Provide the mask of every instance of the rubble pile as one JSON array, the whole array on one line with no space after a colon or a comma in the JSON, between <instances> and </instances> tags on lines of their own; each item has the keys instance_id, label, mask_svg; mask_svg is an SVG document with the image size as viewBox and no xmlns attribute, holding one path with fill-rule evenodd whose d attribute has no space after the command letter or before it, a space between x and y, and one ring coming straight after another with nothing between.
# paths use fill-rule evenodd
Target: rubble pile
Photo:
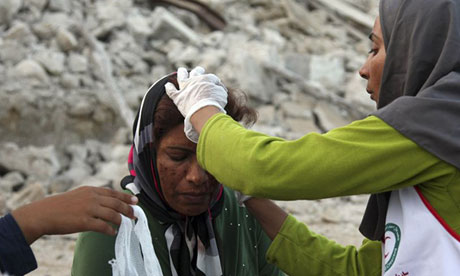
<instances>
[{"instance_id":1,"label":"rubble pile","mask_svg":"<svg viewBox=\"0 0 460 276\"><path fill-rule=\"evenodd\" d=\"M310 131L323 132L364 117L376 108L365 92L365 83L356 72L364 62L370 45L367 37L377 13L377 0L203 0L201 9L187 9L173 3L182 1L124 0L0 0L0 215L25 203L82 185L108 186L119 189L119 181L127 172L126 160L131 141L131 125L137 108L146 90L153 81L181 66L192 67L200 65L219 76L227 86L241 89L247 93L251 104L259 111L259 120L253 129L288 139L295 139ZM342 204L364 204L361 199L342 201ZM282 205L288 209L294 205Z\"/></svg>"}]
</instances>

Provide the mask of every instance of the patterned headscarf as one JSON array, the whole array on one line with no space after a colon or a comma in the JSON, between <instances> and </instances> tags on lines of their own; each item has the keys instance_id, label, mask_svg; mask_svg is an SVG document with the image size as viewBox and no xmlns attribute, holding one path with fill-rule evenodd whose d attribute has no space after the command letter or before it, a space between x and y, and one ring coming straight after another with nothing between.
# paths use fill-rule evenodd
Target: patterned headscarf
<instances>
[{"instance_id":1,"label":"patterned headscarf","mask_svg":"<svg viewBox=\"0 0 460 276\"><path fill-rule=\"evenodd\" d=\"M155 144L154 129L154 115L159 101L165 94L164 84L175 79L176 74L172 73L160 79L149 88L142 101L133 125L133 143L128 160L130 175L122 179L122 186L137 194L141 203L145 205L150 213L163 224L167 226L165 237L169 253L172 276L179 275L222 275L222 270L219 253L213 229L213 219L221 212L223 204L223 187L219 184L215 194L212 198L207 211L197 216L185 217L169 207L163 196L160 180L157 169Z\"/></svg>"},{"instance_id":2,"label":"patterned headscarf","mask_svg":"<svg viewBox=\"0 0 460 276\"><path fill-rule=\"evenodd\" d=\"M460 170L460 0L380 0L380 20L386 52L386 56L381 83L378 109L374 114L408 138L429 152ZM360 230L366 237L376 240L383 238L384 227L389 197L389 193L371 195Z\"/></svg>"}]
</instances>

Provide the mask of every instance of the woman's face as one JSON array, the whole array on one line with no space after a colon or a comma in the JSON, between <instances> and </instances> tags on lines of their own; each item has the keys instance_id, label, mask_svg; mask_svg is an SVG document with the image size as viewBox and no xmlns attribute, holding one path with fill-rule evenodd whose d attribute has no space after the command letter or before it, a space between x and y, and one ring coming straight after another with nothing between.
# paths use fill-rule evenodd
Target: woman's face
<instances>
[{"instance_id":1,"label":"woman's face","mask_svg":"<svg viewBox=\"0 0 460 276\"><path fill-rule=\"evenodd\" d=\"M184 125L180 124L169 131L160 139L157 150L157 165L161 186L163 191L163 195L168 205L179 213L188 216L195 216L205 212L208 208L210 201L218 186L218 182L209 174L200 167L196 158L196 144L187 139L183 131Z\"/></svg>"},{"instance_id":2,"label":"woman's face","mask_svg":"<svg viewBox=\"0 0 460 276\"><path fill-rule=\"evenodd\" d=\"M377 17L375 21L374 26L372 32L369 37L372 42L372 46L367 59L365 63L359 71L360 76L367 80L367 86L366 90L370 95L371 99L378 103L381 81L386 54L384 45L383 38L379 17Z\"/></svg>"}]
</instances>

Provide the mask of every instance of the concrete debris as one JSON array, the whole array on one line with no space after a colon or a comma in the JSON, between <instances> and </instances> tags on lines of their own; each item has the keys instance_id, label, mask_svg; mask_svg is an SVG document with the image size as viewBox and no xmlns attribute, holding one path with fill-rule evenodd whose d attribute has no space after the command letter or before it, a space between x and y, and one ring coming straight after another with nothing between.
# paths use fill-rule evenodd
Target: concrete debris
<instances>
[{"instance_id":1,"label":"concrete debris","mask_svg":"<svg viewBox=\"0 0 460 276\"><path fill-rule=\"evenodd\" d=\"M348 0L336 5L324 0L299 1L295 0L233 1L153 1L151 5L130 0L77 1L53 0L2 0L0 5L0 70L2 74L0 85L0 155L6 156L0 163L9 171L24 174L25 182L32 177L50 182L46 192L62 192L94 177L107 184L118 185L119 178L125 174L124 153L115 157L76 157L66 164L60 164L68 146L95 139L101 143L129 143L131 126L137 108L148 86L156 79L183 65L190 68L200 65L219 76L227 86L244 90L260 114L256 129L288 139L295 139L309 132L324 132L365 116L375 108L365 92L365 81L360 80L356 73L366 56L367 39L364 34L372 27L371 17L377 13L376 0ZM87 144L76 151L90 152ZM32 157L37 152L43 151L40 156Z\"/></svg>"},{"instance_id":2,"label":"concrete debris","mask_svg":"<svg viewBox=\"0 0 460 276\"><path fill-rule=\"evenodd\" d=\"M133 120L146 89L157 79L181 66L191 68L200 65L219 76L228 87L239 88L247 93L251 103L259 113L259 121L253 126L253 130L291 140L311 132L323 133L366 116L375 109L365 90L365 82L356 74L366 57L370 44L367 37L378 11L377 0L282 0L220 0L185 1L177 0L150 1L118 0L89 1L85 0L0 0L0 192L0 214L26 203L53 193L63 192L81 185L106 186L118 189L121 178L128 173L126 161L130 146ZM342 222L318 211L316 220L310 217L300 219L314 223L331 222L340 226ZM360 201L350 201L351 205L365 204Z\"/></svg>"}]
</instances>

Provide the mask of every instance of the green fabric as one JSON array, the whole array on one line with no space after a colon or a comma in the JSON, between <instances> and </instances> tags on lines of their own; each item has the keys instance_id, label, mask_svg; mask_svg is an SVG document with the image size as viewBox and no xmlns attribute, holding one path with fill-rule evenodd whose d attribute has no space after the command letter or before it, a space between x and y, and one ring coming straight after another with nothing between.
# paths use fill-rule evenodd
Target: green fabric
<instances>
[{"instance_id":1,"label":"green fabric","mask_svg":"<svg viewBox=\"0 0 460 276\"><path fill-rule=\"evenodd\" d=\"M354 275L364 275L368 276L381 275L381 267L380 263L381 253L381 243L376 241L365 240L359 250L352 246L343 246L320 235L314 233L309 230L305 224L298 222L293 216L288 216L280 231L273 242L267 254L269 257L269 261L283 268L286 273L290 275L341 275L345 276ZM308 251L303 249L308 247ZM328 251L323 249L328 247ZM378 264L375 260L379 260Z\"/></svg>"},{"instance_id":2,"label":"green fabric","mask_svg":"<svg viewBox=\"0 0 460 276\"><path fill-rule=\"evenodd\" d=\"M363 120L356 121L347 126L335 129L325 134L310 133L297 140L291 141L269 136L245 129L226 115L218 114L209 119L201 133L197 149L197 158L203 168L215 176L221 183L246 194L279 200L300 199L317 199L358 194L369 194L383 192L417 185L434 208L455 231L460 234L460 175L458 170L423 149L375 116L370 116ZM366 244L365 250L371 257L367 263L362 261L363 257L357 257L355 249L341 248L313 235L301 224L288 219L285 223L284 238L277 237L268 253L269 260L275 263L282 269L290 272L294 275L310 275L306 272L321 270L318 262L300 262L293 267L290 253L301 251L306 255L315 256L319 247L323 252L317 257L335 268L336 272L322 275L359 275L376 267L381 267L381 255L380 248ZM303 241L317 240L316 246L301 245ZM349 270L349 266L355 267L355 274ZM274 245L285 250L273 250ZM283 242L287 243L286 247L280 246ZM302 232L306 237L298 236Z\"/></svg>"},{"instance_id":3,"label":"green fabric","mask_svg":"<svg viewBox=\"0 0 460 276\"><path fill-rule=\"evenodd\" d=\"M224 275L284 275L278 268L266 261L265 255L271 242L262 230L260 226L254 218L247 212L246 208L238 206L236 199L232 190L224 187L225 197L223 211L214 221L215 225L215 232L220 253ZM114 246L116 237L109 236L94 232L86 232L79 235L76 245L72 269L72 275L77 276L89 276L93 275L97 276L112 275L111 267L107 262L114 258ZM146 213L156 254L159 260L164 276L171 276L169 260L169 254L164 236L167 227L162 225L155 219L149 213L142 205L140 205Z\"/></svg>"}]
</instances>

